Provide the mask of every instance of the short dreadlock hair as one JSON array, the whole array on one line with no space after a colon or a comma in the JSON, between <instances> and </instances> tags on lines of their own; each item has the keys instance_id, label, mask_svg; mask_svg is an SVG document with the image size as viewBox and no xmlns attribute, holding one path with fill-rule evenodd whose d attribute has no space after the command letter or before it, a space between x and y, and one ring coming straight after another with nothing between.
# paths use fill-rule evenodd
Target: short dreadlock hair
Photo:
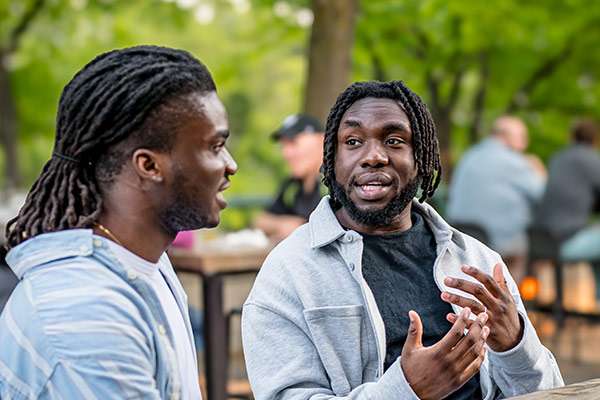
<instances>
[{"instance_id":1,"label":"short dreadlock hair","mask_svg":"<svg viewBox=\"0 0 600 400\"><path fill-rule=\"evenodd\" d=\"M102 211L101 183L109 183L136 149L141 147L161 151L169 151L175 141L174 132L182 112L191 107L188 96L196 93L203 94L216 91L214 82L207 68L186 51L154 46L137 46L113 51L99 55L76 74L63 90L58 108L53 155L43 168L42 172L33 185L19 214L7 224L6 236L8 249L38 234L66 229L91 227ZM179 108L181 114L164 112L165 107L170 111Z\"/></svg>"},{"instance_id":2,"label":"short dreadlock hair","mask_svg":"<svg viewBox=\"0 0 600 400\"><path fill-rule=\"evenodd\" d=\"M400 103L401 107L408 117L412 132L413 152L418 174L421 180L420 187L422 191L419 201L423 202L433 195L440 182L442 171L435 125L429 111L423 101L401 81L380 82L375 81L353 83L339 95L327 118L324 143L323 168L323 182L328 188L333 201L336 205L338 200L334 198L334 189L336 182L334 169L337 144L337 135L342 117L352 104L363 98L371 97L392 99Z\"/></svg>"}]
</instances>

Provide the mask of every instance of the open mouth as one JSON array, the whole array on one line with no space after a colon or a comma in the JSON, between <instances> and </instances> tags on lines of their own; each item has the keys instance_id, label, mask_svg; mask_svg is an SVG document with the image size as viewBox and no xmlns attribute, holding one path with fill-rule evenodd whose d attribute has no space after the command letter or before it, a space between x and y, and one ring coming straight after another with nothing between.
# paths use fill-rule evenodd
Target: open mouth
<instances>
[{"instance_id":1,"label":"open mouth","mask_svg":"<svg viewBox=\"0 0 600 400\"><path fill-rule=\"evenodd\" d=\"M392 185L392 180L389 176L382 174L366 174L361 176L360 176L355 180L354 185L359 198L368 201L376 201L386 196L391 189Z\"/></svg>"},{"instance_id":2,"label":"open mouth","mask_svg":"<svg viewBox=\"0 0 600 400\"><path fill-rule=\"evenodd\" d=\"M223 209L227 207L227 202L224 197L223 192L224 191L229 188L230 184L230 182L229 181L225 181L219 188L216 197L217 202L219 205L221 209Z\"/></svg>"}]
</instances>

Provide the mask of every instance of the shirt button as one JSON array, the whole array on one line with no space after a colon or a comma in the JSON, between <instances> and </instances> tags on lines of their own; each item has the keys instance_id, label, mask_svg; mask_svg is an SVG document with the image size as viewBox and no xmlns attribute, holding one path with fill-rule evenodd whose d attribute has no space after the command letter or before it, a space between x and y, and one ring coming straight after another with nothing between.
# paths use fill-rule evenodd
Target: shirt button
<instances>
[{"instance_id":1,"label":"shirt button","mask_svg":"<svg viewBox=\"0 0 600 400\"><path fill-rule=\"evenodd\" d=\"M137 278L137 274L134 271L130 270L127 272L127 276L129 280L135 280Z\"/></svg>"},{"instance_id":2,"label":"shirt button","mask_svg":"<svg viewBox=\"0 0 600 400\"><path fill-rule=\"evenodd\" d=\"M353 242L354 239L352 234L350 233L346 233L344 237L344 241L347 243L349 243Z\"/></svg>"},{"instance_id":3,"label":"shirt button","mask_svg":"<svg viewBox=\"0 0 600 400\"><path fill-rule=\"evenodd\" d=\"M354 263L350 263L349 266L352 272L353 271L355 270L355 265Z\"/></svg>"},{"instance_id":4,"label":"shirt button","mask_svg":"<svg viewBox=\"0 0 600 400\"><path fill-rule=\"evenodd\" d=\"M180 398L179 394L177 393L175 393L171 395L170 398L172 400L179 400Z\"/></svg>"},{"instance_id":5,"label":"shirt button","mask_svg":"<svg viewBox=\"0 0 600 400\"><path fill-rule=\"evenodd\" d=\"M82 253L87 253L89 250L88 246L84 245L81 245L80 248L79 248Z\"/></svg>"},{"instance_id":6,"label":"shirt button","mask_svg":"<svg viewBox=\"0 0 600 400\"><path fill-rule=\"evenodd\" d=\"M94 239L93 243L95 247L102 247L102 241L99 239Z\"/></svg>"},{"instance_id":7,"label":"shirt button","mask_svg":"<svg viewBox=\"0 0 600 400\"><path fill-rule=\"evenodd\" d=\"M166 327L165 329L164 325L161 324L158 326L158 330L160 334L164 336L166 333Z\"/></svg>"}]
</instances>

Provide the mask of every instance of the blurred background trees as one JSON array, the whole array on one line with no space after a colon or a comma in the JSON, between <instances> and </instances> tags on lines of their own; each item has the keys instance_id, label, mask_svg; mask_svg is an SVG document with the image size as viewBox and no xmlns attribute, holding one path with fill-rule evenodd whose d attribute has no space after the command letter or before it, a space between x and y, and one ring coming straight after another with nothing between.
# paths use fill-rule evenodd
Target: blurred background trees
<instances>
[{"instance_id":1,"label":"blurred background trees","mask_svg":"<svg viewBox=\"0 0 600 400\"><path fill-rule=\"evenodd\" d=\"M505 112L516 113L530 125L531 151L546 159L568 141L567 130L574 119L583 116L600 117L600 6L598 2L583 0L499 0L484 2L465 0L400 0L396 1L340 0L55 0L0 0L0 128L2 187L27 189L52 151L55 116L60 90L78 69L97 54L112 48L151 43L187 49L208 65L217 83L219 92L229 112L233 135L231 149L241 167L228 196L270 194L285 171L276 145L268 137L285 116L304 109L324 119L337 94L351 81L373 79L402 79L426 100L436 121L447 171L465 148L485 135L491 119ZM233 211L225 218L231 227L239 226L245 219Z\"/></svg>"}]
</instances>

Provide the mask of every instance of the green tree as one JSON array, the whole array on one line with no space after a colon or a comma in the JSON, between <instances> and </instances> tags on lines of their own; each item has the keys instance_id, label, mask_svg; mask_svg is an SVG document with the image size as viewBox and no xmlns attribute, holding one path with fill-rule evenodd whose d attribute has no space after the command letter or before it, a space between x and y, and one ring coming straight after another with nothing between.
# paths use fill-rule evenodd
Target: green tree
<instances>
[{"instance_id":1,"label":"green tree","mask_svg":"<svg viewBox=\"0 0 600 400\"><path fill-rule=\"evenodd\" d=\"M450 165L463 148L481 137L487 122L502 113L516 113L525 117L532 131L534 151L546 156L564 141L564 133L572 116L597 113L598 74L600 59L592 44L600 39L600 7L598 3L583 0L561 1L499 1L489 2L425 0L407 0L402 2L361 2L362 10L357 29L356 76L382 79L403 79L423 96L430 107L437 125L445 166Z\"/></svg>"}]
</instances>

